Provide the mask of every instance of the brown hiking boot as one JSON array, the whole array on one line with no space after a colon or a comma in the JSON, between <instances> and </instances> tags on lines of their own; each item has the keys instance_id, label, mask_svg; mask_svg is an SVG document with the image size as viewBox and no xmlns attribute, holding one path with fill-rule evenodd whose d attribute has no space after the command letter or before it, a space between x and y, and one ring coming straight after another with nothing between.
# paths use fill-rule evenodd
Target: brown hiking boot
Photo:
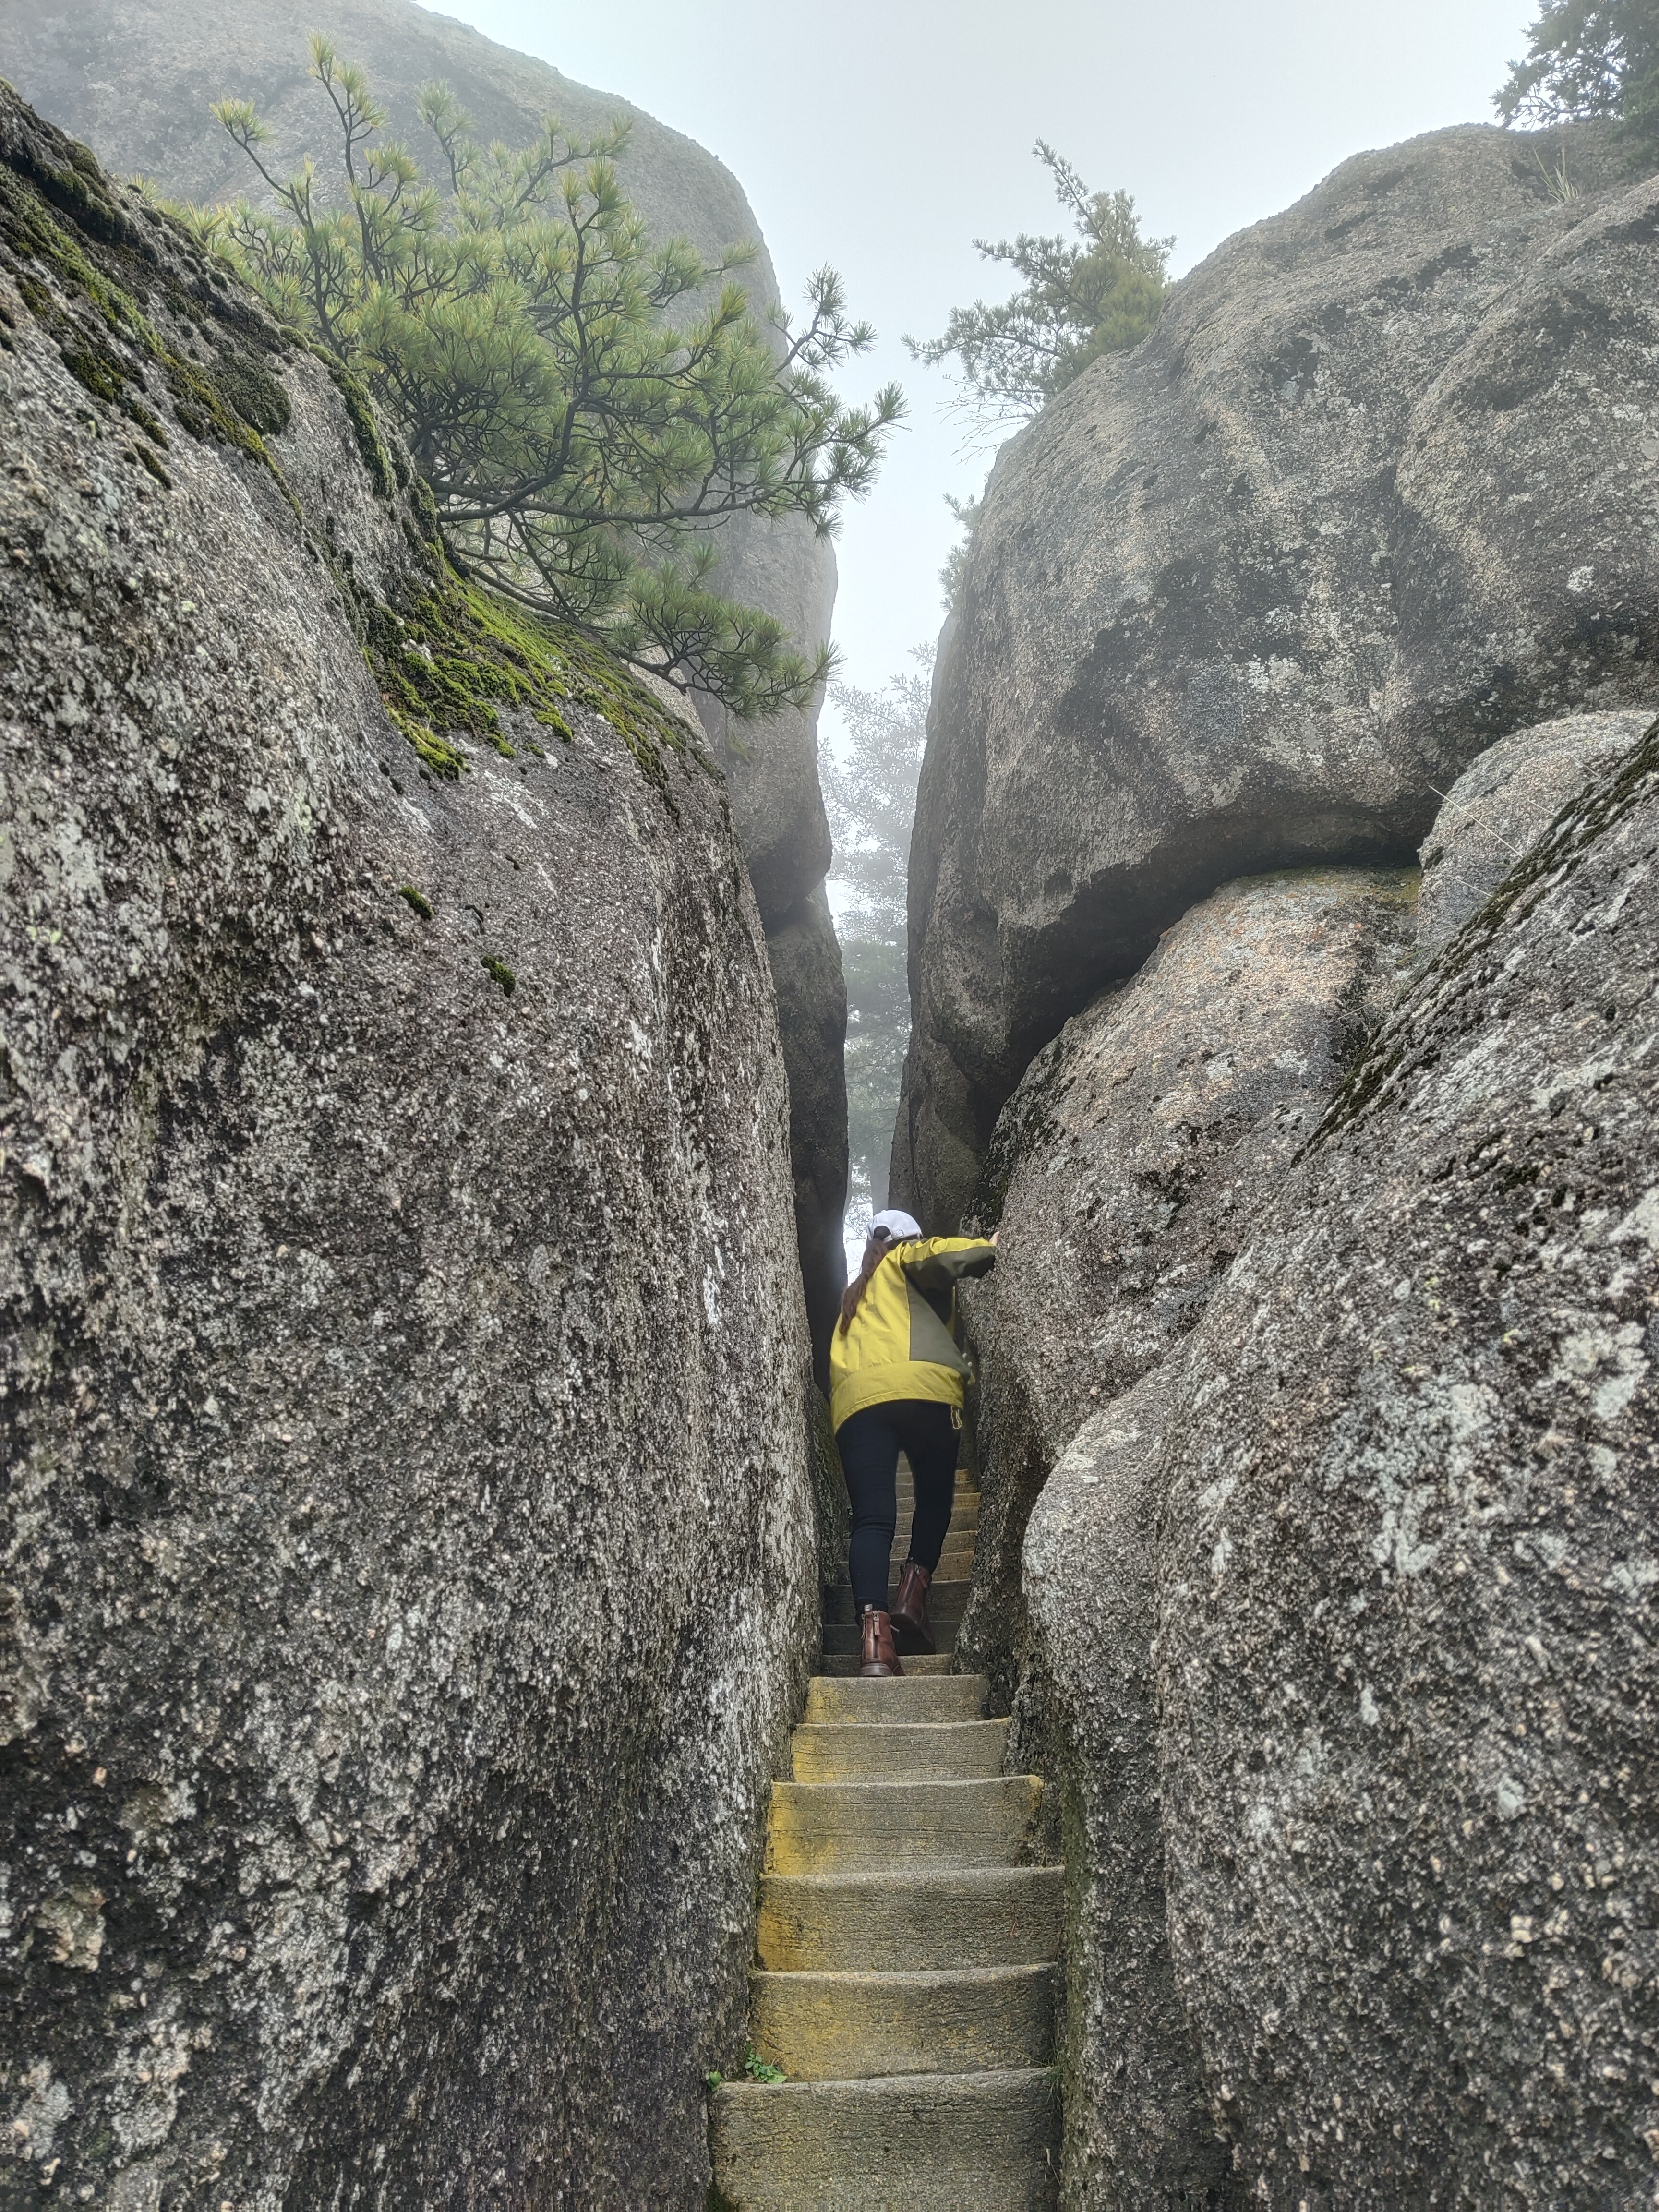
<instances>
[{"instance_id":1,"label":"brown hiking boot","mask_svg":"<svg viewBox=\"0 0 1659 2212\"><path fill-rule=\"evenodd\" d=\"M931 1572L911 1558L902 1564L897 1595L890 1616L898 1649L904 1652L933 1654L936 1650L936 1640L927 1620L927 1594L932 1580Z\"/></svg>"},{"instance_id":2,"label":"brown hiking boot","mask_svg":"<svg viewBox=\"0 0 1659 2212\"><path fill-rule=\"evenodd\" d=\"M903 1672L894 1638L891 1622L888 1612L867 1606L861 1615L862 1662L860 1669L860 1677L902 1676Z\"/></svg>"}]
</instances>

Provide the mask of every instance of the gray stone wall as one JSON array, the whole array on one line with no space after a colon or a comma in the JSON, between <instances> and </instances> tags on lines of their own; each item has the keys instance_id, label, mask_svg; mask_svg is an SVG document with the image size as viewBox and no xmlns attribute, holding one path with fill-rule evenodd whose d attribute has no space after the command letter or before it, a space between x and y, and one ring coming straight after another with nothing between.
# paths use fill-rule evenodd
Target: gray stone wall
<instances>
[{"instance_id":1,"label":"gray stone wall","mask_svg":"<svg viewBox=\"0 0 1659 2212\"><path fill-rule=\"evenodd\" d=\"M1006 1562L1014 1516L989 1501L999 1429L987 1450L988 1530L969 1620L1012 1687L1014 1765L1055 1781L1067 1864L1065 2203L1083 2207L1196 2199L1364 2206L1636 2202L1650 2166L1652 2002L1645 1954L1659 1845L1642 1780L1649 1713L1650 1489L1659 1433L1650 1386L1659 1110L1650 1067L1659 726L1587 720L1516 733L1453 786L1428 851L1478 868L1496 833L1544 827L1469 919L1423 949L1413 980L1299 1079L1280 1037L1317 1018L1319 969L1280 926L1285 988L1273 1018L1250 1024L1258 1054L1228 1155L1208 1158L1137 1263L1152 1300L1068 1310L1053 1291L1093 1230L1104 1164L1132 1190L1160 1122L1199 1139L1193 1091L1207 1055L1169 1052L1192 1028L1179 985L1203 928L1255 888L1231 885L1185 922L1150 971L1095 1015L1064 1033L1047 1113L1006 1114L993 1159L1012 1149L996 1305L976 1302L988 1404L1006 1367L1035 1404L1092 1373L1102 1401L1031 1480L1017 1593ZM1218 1257L1194 1326L1178 1325L1184 1274L1206 1250ZM1115 1347L1138 1316L1149 1358L1136 1380ZM1030 1350L1046 1291L1053 1358L1037 1378ZM1397 964L1401 933L1372 917L1364 934ZM1557 804L1571 756L1587 779ZM1153 1073L1159 1098L1117 1103Z\"/></svg>"},{"instance_id":2,"label":"gray stone wall","mask_svg":"<svg viewBox=\"0 0 1659 2212\"><path fill-rule=\"evenodd\" d=\"M1011 1698L1026 1645L1020 1559L1028 1514L1060 1455L1083 1424L1174 1352L1197 1323L1297 1147L1313 1128L1329 1090L1391 999L1411 958L1417 871L1325 868L1244 879L1222 887L1182 919L1132 982L1104 994L1038 1056L999 1121L978 1196L982 1226L1000 1228L1000 1264L963 1299L981 1368L975 1429L983 1504L972 1596L957 1649Z\"/></svg>"},{"instance_id":3,"label":"gray stone wall","mask_svg":"<svg viewBox=\"0 0 1659 2212\"><path fill-rule=\"evenodd\" d=\"M720 779L687 726L574 641L551 723L512 709L446 781L387 715L398 654L449 653L465 678L464 615L387 477L378 491L338 391L182 241L0 94L0 1169L3 1956L0 2197L21 2205L701 2203L708 2176L702 2074L739 2051L761 1816L809 1659L817 1585L805 1324L795 1261L787 1097L766 946ZM252 388L288 418L263 441L231 402Z\"/></svg>"},{"instance_id":4,"label":"gray stone wall","mask_svg":"<svg viewBox=\"0 0 1659 2212\"><path fill-rule=\"evenodd\" d=\"M170 195L205 204L258 194L258 178L208 112L223 96L253 99L277 133L272 158L295 166L307 150L325 157L331 116L307 69L307 34L321 28L345 58L364 62L396 135L418 153L429 143L416 108L421 86L437 77L449 83L484 138L525 144L550 112L577 135L596 135L621 118L631 127L621 170L625 187L657 237L684 236L708 256L735 242L758 245L761 257L745 275L758 303L770 305L778 288L758 223L735 176L702 147L635 106L406 0L335 0L319 10L303 0L254 0L230 10L211 0L74 0L8 24L4 71L42 114L85 141L116 173L147 175ZM845 1006L838 945L821 892L831 848L817 771L817 708L734 729L714 702L699 707L726 779L732 813L771 947L794 1108L797 1222L811 1324L822 1346L845 1277L840 1226L846 1197ZM830 636L836 585L833 550L802 519L770 524L738 517L723 531L719 588L773 615L809 650ZM804 932L814 939L811 960L799 955Z\"/></svg>"},{"instance_id":5,"label":"gray stone wall","mask_svg":"<svg viewBox=\"0 0 1659 2212\"><path fill-rule=\"evenodd\" d=\"M1659 695L1659 580L1650 519L1659 471L1659 258L1652 216L1659 180L1632 185L1589 125L1564 142L1582 198L1554 198L1533 139L1469 125L1354 158L1293 208L1234 237L1174 289L1157 331L1134 352L1098 362L1000 453L973 539L957 618L942 647L911 861L914 1035L895 1148L893 1193L934 1229L951 1228L969 1204L996 1117L1036 1051L1103 985L1136 971L1169 926L1218 883L1279 865L1408 865L1453 780L1478 752L1513 728L1572 711L1648 705Z\"/></svg>"}]
</instances>

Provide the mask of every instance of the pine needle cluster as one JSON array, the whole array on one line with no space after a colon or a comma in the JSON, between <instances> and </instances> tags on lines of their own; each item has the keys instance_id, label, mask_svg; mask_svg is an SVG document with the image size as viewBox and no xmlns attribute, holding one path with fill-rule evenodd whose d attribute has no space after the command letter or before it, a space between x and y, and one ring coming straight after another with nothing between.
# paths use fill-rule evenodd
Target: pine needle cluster
<instances>
[{"instance_id":1,"label":"pine needle cluster","mask_svg":"<svg viewBox=\"0 0 1659 2212\"><path fill-rule=\"evenodd\" d=\"M705 688L744 720L809 702L832 665L827 644L803 654L772 616L728 601L714 586L720 526L734 514L803 514L827 535L843 501L867 493L902 399L890 386L866 409L842 404L829 374L870 346L873 332L850 317L835 271L817 272L799 325L780 308L759 315L738 277L757 249L740 243L708 261L683 240L653 241L618 181L626 124L582 142L548 118L530 147L481 146L447 87L425 87L419 112L436 150L435 183L404 147L389 142L365 72L313 34L311 71L332 107L337 167L323 174L312 159L286 176L270 165L270 131L251 102L223 100L212 111L262 179L267 201L188 211L194 226L289 320L362 376L401 431L457 565L534 613L587 629L616 651L684 688Z\"/></svg>"},{"instance_id":2,"label":"pine needle cluster","mask_svg":"<svg viewBox=\"0 0 1659 2212\"><path fill-rule=\"evenodd\" d=\"M1547 126L1571 120L1606 119L1615 122L1636 166L1650 168L1659 158L1659 0L1547 0L1528 34L1528 58L1512 65L1509 80L1494 99L1501 120Z\"/></svg>"},{"instance_id":3,"label":"pine needle cluster","mask_svg":"<svg viewBox=\"0 0 1659 2212\"><path fill-rule=\"evenodd\" d=\"M1173 238L1145 239L1140 232L1133 199L1127 192L1091 193L1073 165L1040 138L1034 152L1054 178L1057 199L1073 216L1075 236L1018 234L1013 240L974 240L982 258L1010 267L1024 281L1023 289L1006 301L953 309L943 336L929 342L905 341L914 358L930 367L953 361L961 390L957 404L981 432L1032 416L1103 354L1131 349L1152 329L1161 308Z\"/></svg>"}]
</instances>

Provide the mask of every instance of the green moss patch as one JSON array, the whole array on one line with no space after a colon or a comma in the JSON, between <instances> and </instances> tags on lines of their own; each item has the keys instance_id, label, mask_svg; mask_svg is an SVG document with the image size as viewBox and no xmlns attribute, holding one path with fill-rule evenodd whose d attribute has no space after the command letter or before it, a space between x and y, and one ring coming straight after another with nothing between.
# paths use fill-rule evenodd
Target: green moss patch
<instances>
[{"instance_id":1,"label":"green moss patch","mask_svg":"<svg viewBox=\"0 0 1659 2212\"><path fill-rule=\"evenodd\" d=\"M483 956L482 964L505 994L510 996L516 988L516 974L495 956Z\"/></svg>"},{"instance_id":2,"label":"green moss patch","mask_svg":"<svg viewBox=\"0 0 1659 2212\"><path fill-rule=\"evenodd\" d=\"M400 475L406 478L407 471L396 471L392 456L381 437L373 404L366 386L337 355L323 345L307 340L311 353L323 365L341 397L359 453L378 496L389 501L395 497Z\"/></svg>"},{"instance_id":3,"label":"green moss patch","mask_svg":"<svg viewBox=\"0 0 1659 2212\"><path fill-rule=\"evenodd\" d=\"M215 388L247 426L265 435L276 435L287 430L292 419L289 398L279 382L253 361L234 354L222 354L210 376Z\"/></svg>"},{"instance_id":4,"label":"green moss patch","mask_svg":"<svg viewBox=\"0 0 1659 2212\"><path fill-rule=\"evenodd\" d=\"M665 757L686 752L686 732L650 692L607 653L575 631L544 623L434 561L430 590L413 595L398 610L372 602L362 607L366 649L388 710L429 769L446 778L459 775L465 760L453 741L459 735L487 744L509 759L515 752L501 729L499 709L504 706L526 710L538 724L568 744L574 735L566 711L573 702L600 714L623 738L641 769L671 805Z\"/></svg>"},{"instance_id":5,"label":"green moss patch","mask_svg":"<svg viewBox=\"0 0 1659 2212\"><path fill-rule=\"evenodd\" d=\"M429 921L433 918L434 910L430 903L415 886L407 884L400 887L399 895L422 920Z\"/></svg>"},{"instance_id":6,"label":"green moss patch","mask_svg":"<svg viewBox=\"0 0 1659 2212\"><path fill-rule=\"evenodd\" d=\"M289 403L276 379L250 357L227 345L212 373L194 363L164 337L142 310L133 292L100 271L64 225L35 185L10 167L0 163L0 242L19 264L16 284L26 306L58 341L65 366L89 393L106 404L117 406L159 444L167 442L157 417L133 395L145 389L149 369L159 370L168 388L179 423L191 436L234 447L268 469L292 504L292 495L260 432L286 426ZM110 245L131 247L136 283L164 291L168 305L199 324L204 308L175 283L168 283L124 216L117 227L85 222L67 187L52 196L90 234ZM25 265L31 263L56 278L62 298Z\"/></svg>"}]
</instances>

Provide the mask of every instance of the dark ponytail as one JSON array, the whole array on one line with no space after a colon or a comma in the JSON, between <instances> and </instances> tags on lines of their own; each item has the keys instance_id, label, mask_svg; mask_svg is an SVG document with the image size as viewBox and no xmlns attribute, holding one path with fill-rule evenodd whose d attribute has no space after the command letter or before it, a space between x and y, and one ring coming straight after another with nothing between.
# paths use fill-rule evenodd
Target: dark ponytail
<instances>
[{"instance_id":1,"label":"dark ponytail","mask_svg":"<svg viewBox=\"0 0 1659 2212\"><path fill-rule=\"evenodd\" d=\"M893 1247L893 1240L882 1231L873 1231L868 1239L858 1273L848 1283L842 1297L839 1328L842 1334L846 1334L857 1313L867 1286L881 1261Z\"/></svg>"}]
</instances>

